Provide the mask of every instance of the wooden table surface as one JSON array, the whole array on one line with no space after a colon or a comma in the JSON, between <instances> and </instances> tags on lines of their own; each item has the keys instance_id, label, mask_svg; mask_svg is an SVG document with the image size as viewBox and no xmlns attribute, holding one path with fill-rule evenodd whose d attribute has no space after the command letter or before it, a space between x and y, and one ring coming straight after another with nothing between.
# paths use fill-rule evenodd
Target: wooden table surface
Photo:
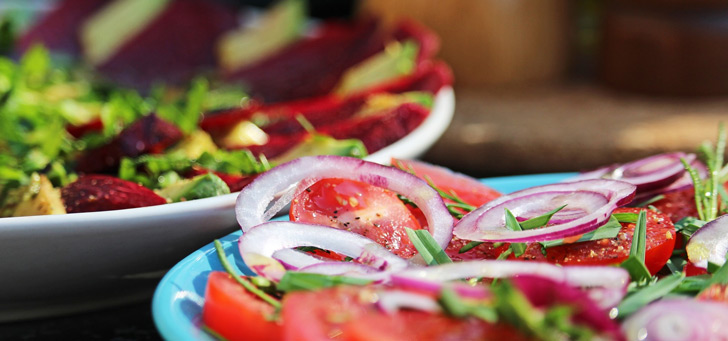
<instances>
[{"instance_id":1,"label":"wooden table surface","mask_svg":"<svg viewBox=\"0 0 728 341\"><path fill-rule=\"evenodd\" d=\"M728 120L728 98L691 99L651 98L620 94L591 84L566 84L524 89L484 89L456 87L456 108L452 123L440 140L421 159L471 175L480 177L519 174L584 170L616 162L623 162L664 151L694 151L703 140L716 141L719 122Z\"/></svg>"}]
</instances>

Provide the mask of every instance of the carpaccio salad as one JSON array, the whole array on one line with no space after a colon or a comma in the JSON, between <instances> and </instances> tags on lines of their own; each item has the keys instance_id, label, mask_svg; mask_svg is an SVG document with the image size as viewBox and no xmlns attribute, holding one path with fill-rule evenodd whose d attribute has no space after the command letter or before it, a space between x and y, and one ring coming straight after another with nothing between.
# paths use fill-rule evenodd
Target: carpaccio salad
<instances>
[{"instance_id":1,"label":"carpaccio salad","mask_svg":"<svg viewBox=\"0 0 728 341\"><path fill-rule=\"evenodd\" d=\"M216 243L225 272L209 273L202 316L206 331L226 339L343 340L436 340L531 339L558 340L728 340L727 278L728 224L725 184L728 167L724 166L725 134L722 128L716 149L704 144L698 154L678 152L660 154L632 162L609 166L559 182L503 195L462 174L417 161L393 160L393 168L341 156L303 157L278 166L256 178L240 192L235 212L243 233L238 242L241 258L257 276L240 276L227 261L220 244ZM270 221L273 214L290 202L289 221Z\"/></svg>"},{"instance_id":2,"label":"carpaccio salad","mask_svg":"<svg viewBox=\"0 0 728 341\"><path fill-rule=\"evenodd\" d=\"M362 158L389 145L410 133L428 117L437 91L453 83L448 65L433 59L439 45L438 37L424 27L409 21L387 29L370 17L348 21L322 21L313 28L298 22L305 21L305 2L297 0L282 1L272 9L259 15L257 27L238 29L222 2L189 0L158 2L162 8L147 8L144 1L123 0L91 2L68 0L61 3L18 39L18 49L25 52L18 62L6 57L0 60L0 217L101 211L139 207L203 198L239 191L257 175L274 166L302 156L328 154ZM98 42L93 29L107 30L118 14L139 11L153 16L133 37L107 37ZM54 53L59 51L84 58L89 64L82 67L56 67L48 50L32 44L42 42ZM180 80L175 77L206 67L217 67L211 77ZM243 48L261 40L278 42L255 54ZM189 43L220 40L219 62L215 60L215 47L203 44L189 50ZM296 26L285 32L272 30L282 21ZM200 25L178 27L185 17ZM118 46L110 47L100 41L119 39ZM79 36L78 41L63 35ZM122 83L136 88L119 87Z\"/></svg>"}]
</instances>

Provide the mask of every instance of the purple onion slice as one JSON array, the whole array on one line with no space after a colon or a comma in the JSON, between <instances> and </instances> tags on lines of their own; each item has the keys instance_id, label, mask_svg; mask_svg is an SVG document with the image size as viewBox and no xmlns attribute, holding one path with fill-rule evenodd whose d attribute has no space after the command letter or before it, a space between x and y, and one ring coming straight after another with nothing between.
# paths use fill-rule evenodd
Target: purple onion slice
<instances>
[{"instance_id":1,"label":"purple onion slice","mask_svg":"<svg viewBox=\"0 0 728 341\"><path fill-rule=\"evenodd\" d=\"M619 180L631 183L637 186L637 192L660 189L667 186L684 176L685 170L680 158L684 158L689 164L696 160L696 154L677 152L670 152L651 156L616 166L611 166L600 168L596 170L580 174L566 181L578 181L586 179L595 179L597 178Z\"/></svg>"},{"instance_id":2,"label":"purple onion slice","mask_svg":"<svg viewBox=\"0 0 728 341\"><path fill-rule=\"evenodd\" d=\"M455 226L454 235L462 239L497 242L535 242L559 239L589 232L606 223L614 209L631 201L635 192L635 185L620 181L603 179L591 179L582 181L552 184L534 187L500 197L465 215ZM519 221L530 219L544 214L563 205L567 206L552 217L547 227L521 231L511 231L505 225L505 208L509 209Z\"/></svg>"},{"instance_id":3,"label":"purple onion slice","mask_svg":"<svg viewBox=\"0 0 728 341\"><path fill-rule=\"evenodd\" d=\"M311 267L324 261L305 253L296 251L291 249L304 246L314 247L339 253L353 258L361 264L367 266L366 274L371 268L381 271L392 271L407 268L408 262L367 238L355 233L319 225L307 224L284 221L271 221L257 226L242 235L238 243L241 256L248 267L259 275L272 280L279 280L287 268L292 269Z\"/></svg>"},{"instance_id":4,"label":"purple onion slice","mask_svg":"<svg viewBox=\"0 0 728 341\"><path fill-rule=\"evenodd\" d=\"M410 309L436 313L442 310L436 299L431 296L419 293L408 291L391 289L393 290L382 290L377 293L378 298L377 303L377 307L385 313L394 313L402 309Z\"/></svg>"},{"instance_id":5,"label":"purple onion slice","mask_svg":"<svg viewBox=\"0 0 728 341\"><path fill-rule=\"evenodd\" d=\"M687 298L671 298L655 302L641 309L624 321L621 327L627 340L638 340L642 341L657 340L663 341L678 340L728 340L728 307L723 303L696 300Z\"/></svg>"},{"instance_id":6,"label":"purple onion slice","mask_svg":"<svg viewBox=\"0 0 728 341\"><path fill-rule=\"evenodd\" d=\"M682 176L672 183L667 186L647 191L638 192L635 197L634 202L639 203L652 198L658 195L677 191L693 187L693 182L692 178L688 172L684 172ZM702 180L708 177L708 173L707 167L700 161L696 159L690 164L698 173Z\"/></svg>"},{"instance_id":7,"label":"purple onion slice","mask_svg":"<svg viewBox=\"0 0 728 341\"><path fill-rule=\"evenodd\" d=\"M625 181L636 185L639 191L663 187L667 186L681 177L685 171L684 167L680 159L683 158L689 163L693 162L696 158L695 154L688 154L680 152L665 153L652 156L624 164L611 172L612 179Z\"/></svg>"},{"instance_id":8,"label":"purple onion slice","mask_svg":"<svg viewBox=\"0 0 728 341\"><path fill-rule=\"evenodd\" d=\"M707 223L695 232L691 237L686 246L689 261L697 267L703 268L707 268L709 262L719 265L723 265L726 261L726 255L728 252L728 215L723 215L714 220Z\"/></svg>"},{"instance_id":9,"label":"purple onion slice","mask_svg":"<svg viewBox=\"0 0 728 341\"><path fill-rule=\"evenodd\" d=\"M391 190L407 197L421 209L427 219L429 231L440 246L446 248L452 236L453 220L439 194L424 181L409 173L393 168L354 158L335 156L314 156L300 158L280 165L262 174L241 190L236 203L236 216L239 224L244 232L271 219L276 213L292 200L295 195L320 179L329 178L341 178L359 181ZM277 193L284 193L279 199L275 200Z\"/></svg>"},{"instance_id":10,"label":"purple onion slice","mask_svg":"<svg viewBox=\"0 0 728 341\"><path fill-rule=\"evenodd\" d=\"M590 297L604 309L616 306L626 293L630 278L628 272L622 268L603 266L567 266L563 267L546 263L503 260L479 260L477 261L466 261L427 267L408 268L391 275L391 283L418 287L424 290L432 291L439 288L446 282L462 279L477 278L506 278L522 276L535 276L585 289Z\"/></svg>"}]
</instances>

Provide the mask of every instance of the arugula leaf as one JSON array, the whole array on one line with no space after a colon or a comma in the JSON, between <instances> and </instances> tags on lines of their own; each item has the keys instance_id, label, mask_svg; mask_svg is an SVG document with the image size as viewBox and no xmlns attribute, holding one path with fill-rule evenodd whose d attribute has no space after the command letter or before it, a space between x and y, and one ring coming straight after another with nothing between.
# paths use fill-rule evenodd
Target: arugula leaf
<instances>
[{"instance_id":1,"label":"arugula leaf","mask_svg":"<svg viewBox=\"0 0 728 341\"><path fill-rule=\"evenodd\" d=\"M728 284L728 262L726 262L719 267L710 273L713 273L709 282L709 285L717 284L724 285Z\"/></svg>"},{"instance_id":2,"label":"arugula leaf","mask_svg":"<svg viewBox=\"0 0 728 341\"><path fill-rule=\"evenodd\" d=\"M475 241L471 241L461 248L461 249L457 252L461 254L471 250L479 245L483 244L485 242Z\"/></svg>"},{"instance_id":3,"label":"arugula leaf","mask_svg":"<svg viewBox=\"0 0 728 341\"><path fill-rule=\"evenodd\" d=\"M607 223L595 230L584 234L577 240L570 243L576 243L588 241L598 240L608 238L613 238L617 236L622 227L618 218L612 215ZM560 245L566 244L564 239L540 242L545 248L548 248Z\"/></svg>"},{"instance_id":4,"label":"arugula leaf","mask_svg":"<svg viewBox=\"0 0 728 341\"><path fill-rule=\"evenodd\" d=\"M445 286L440 293L439 302L445 312L454 317L461 318L472 316L490 323L494 323L498 321L498 316L494 308L483 304L471 303L461 298L456 291L449 287Z\"/></svg>"},{"instance_id":5,"label":"arugula leaf","mask_svg":"<svg viewBox=\"0 0 728 341\"><path fill-rule=\"evenodd\" d=\"M516 218L511 211L507 208L505 208L505 222L507 228L513 231L522 231L522 227L519 223ZM520 257L525 251L527 247L526 243L510 243L510 249L512 250L515 257Z\"/></svg>"},{"instance_id":6,"label":"arugula leaf","mask_svg":"<svg viewBox=\"0 0 728 341\"><path fill-rule=\"evenodd\" d=\"M692 235L692 234L708 222L698 219L694 217L685 217L680 220L674 224L676 231L682 233L688 240Z\"/></svg>"},{"instance_id":7,"label":"arugula leaf","mask_svg":"<svg viewBox=\"0 0 728 341\"><path fill-rule=\"evenodd\" d=\"M407 234L413 244L423 258L427 265L431 265L452 263L452 261L427 230L414 230L410 228L406 228Z\"/></svg>"},{"instance_id":8,"label":"arugula leaf","mask_svg":"<svg viewBox=\"0 0 728 341\"><path fill-rule=\"evenodd\" d=\"M554 214L560 211L568 205L565 204L548 212L543 215L529 219L519 223L521 228L525 230L533 229L541 227L546 226Z\"/></svg>"},{"instance_id":9,"label":"arugula leaf","mask_svg":"<svg viewBox=\"0 0 728 341\"><path fill-rule=\"evenodd\" d=\"M653 284L648 286L645 286L627 297L617 306L618 316L619 318L623 318L633 313L653 301L662 297L677 288L685 278L684 273L677 273L665 277Z\"/></svg>"},{"instance_id":10,"label":"arugula leaf","mask_svg":"<svg viewBox=\"0 0 728 341\"><path fill-rule=\"evenodd\" d=\"M221 242L215 239L214 244L219 261L225 270L234 280L240 284L247 290L275 308L280 310L281 305L280 301L269 295L247 280L243 279L233 268L226 258L224 249Z\"/></svg>"},{"instance_id":11,"label":"arugula leaf","mask_svg":"<svg viewBox=\"0 0 728 341\"><path fill-rule=\"evenodd\" d=\"M365 285L370 283L373 281L366 279L342 276L335 276L312 273L308 273L287 271L283 276L277 285L277 289L284 292L303 291L309 291L322 289L340 285Z\"/></svg>"},{"instance_id":12,"label":"arugula leaf","mask_svg":"<svg viewBox=\"0 0 728 341\"><path fill-rule=\"evenodd\" d=\"M651 278L651 276L645 264L646 238L646 224L647 220L646 215L646 211L642 210L639 214L633 234L633 238L629 256L620 266L626 269L630 274L633 281L639 282L643 282Z\"/></svg>"},{"instance_id":13,"label":"arugula leaf","mask_svg":"<svg viewBox=\"0 0 728 341\"><path fill-rule=\"evenodd\" d=\"M518 223L522 229L532 229L544 226L548 224L553 215L561 210L567 206L563 205L543 215L529 219L523 222ZM458 252L460 253L464 253L474 248L483 243L478 241L471 241L460 249Z\"/></svg>"},{"instance_id":14,"label":"arugula leaf","mask_svg":"<svg viewBox=\"0 0 728 341\"><path fill-rule=\"evenodd\" d=\"M612 216L613 217L619 221L617 222L624 223L636 223L638 218L638 214L636 213L626 212L623 212L619 213L613 213Z\"/></svg>"},{"instance_id":15,"label":"arugula leaf","mask_svg":"<svg viewBox=\"0 0 728 341\"><path fill-rule=\"evenodd\" d=\"M504 320L522 331L543 340L589 340L593 338L594 332L586 327L576 325L572 322L574 311L569 307L555 306L545 311L535 308L522 293L507 280L503 280L490 287L494 298L494 307L500 320Z\"/></svg>"},{"instance_id":16,"label":"arugula leaf","mask_svg":"<svg viewBox=\"0 0 728 341\"><path fill-rule=\"evenodd\" d=\"M646 200L635 205L633 206L638 207L646 207L653 203L663 199L666 197L662 194L660 194Z\"/></svg>"}]
</instances>

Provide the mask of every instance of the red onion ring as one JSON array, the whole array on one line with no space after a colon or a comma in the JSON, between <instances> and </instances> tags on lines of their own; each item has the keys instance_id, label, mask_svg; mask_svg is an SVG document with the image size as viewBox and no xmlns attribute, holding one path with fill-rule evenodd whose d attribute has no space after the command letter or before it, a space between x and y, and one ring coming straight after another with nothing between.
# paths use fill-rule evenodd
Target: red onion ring
<instances>
[{"instance_id":1,"label":"red onion ring","mask_svg":"<svg viewBox=\"0 0 728 341\"><path fill-rule=\"evenodd\" d=\"M652 303L638 311L623 322L622 329L627 340L643 341L656 340L728 340L728 307L723 303L696 300L685 298L673 298L665 299Z\"/></svg>"},{"instance_id":2,"label":"red onion ring","mask_svg":"<svg viewBox=\"0 0 728 341\"><path fill-rule=\"evenodd\" d=\"M401 290L391 289L393 290L384 290L377 292L378 299L377 302L377 307L385 313L394 313L403 308L436 313L442 310L437 301L431 296L419 293Z\"/></svg>"},{"instance_id":3,"label":"red onion ring","mask_svg":"<svg viewBox=\"0 0 728 341\"><path fill-rule=\"evenodd\" d=\"M283 221L273 221L259 225L245 233L239 239L238 246L241 256L248 267L259 275L272 280L279 280L285 270L283 263L295 268L307 267L323 261L307 254L289 249L304 246L315 247L340 253L355 258L362 264L384 271L404 269L408 266L408 262L367 238L355 233L324 226Z\"/></svg>"},{"instance_id":4,"label":"red onion ring","mask_svg":"<svg viewBox=\"0 0 728 341\"><path fill-rule=\"evenodd\" d=\"M336 156L314 156L300 158L280 165L262 174L241 190L236 203L236 217L243 231L246 232L255 226L270 220L272 216L289 203L296 194L322 178L344 178L363 182L391 190L405 196L417 205L423 211L428 223L428 228L433 237L442 248L446 248L452 236L453 220L439 194L424 181L404 171L355 158ZM284 195L274 202L275 194L286 191ZM296 190L287 190L298 183ZM271 209L267 207L273 202Z\"/></svg>"},{"instance_id":5,"label":"red onion ring","mask_svg":"<svg viewBox=\"0 0 728 341\"><path fill-rule=\"evenodd\" d=\"M691 263L697 267L706 269L709 262L719 265L723 265L726 261L726 255L728 252L728 215L723 215L707 223L695 232L691 237L686 246L687 255Z\"/></svg>"},{"instance_id":6,"label":"red onion ring","mask_svg":"<svg viewBox=\"0 0 728 341\"><path fill-rule=\"evenodd\" d=\"M501 260L479 260L452 263L434 266L417 268L408 268L391 275L391 282L396 285L419 286L421 289L431 291L435 288L441 288L442 283L459 279L478 278L507 278L526 275L546 278L556 282L562 282L572 286L585 288L589 296L603 308L611 308L617 305L626 293L630 278L627 271L618 267L596 266L571 266L561 267L547 263Z\"/></svg>"},{"instance_id":7,"label":"red onion ring","mask_svg":"<svg viewBox=\"0 0 728 341\"><path fill-rule=\"evenodd\" d=\"M681 152L673 152L654 155L633 161L617 166L608 166L592 171L580 174L566 181L574 181L597 178L619 180L631 183L637 186L638 192L666 187L680 178L686 172L680 159L684 158L688 163L692 163L696 158L695 154L688 154Z\"/></svg>"},{"instance_id":8,"label":"red onion ring","mask_svg":"<svg viewBox=\"0 0 728 341\"><path fill-rule=\"evenodd\" d=\"M607 222L614 209L631 201L635 192L635 185L620 181L603 179L592 179L574 182L560 183L534 187L509 194L498 198L465 215L455 226L454 233L459 239L496 242L534 242L559 239L592 231ZM505 227L505 208L511 210L518 220L525 220L542 215L565 204L568 205L552 217L549 227L520 231L511 231Z\"/></svg>"},{"instance_id":9,"label":"red onion ring","mask_svg":"<svg viewBox=\"0 0 728 341\"><path fill-rule=\"evenodd\" d=\"M674 182L665 187L655 189L648 191L644 191L636 193L633 203L639 203L659 195L694 187L691 175L687 172L684 172L682 176ZM703 163L698 160L694 160L690 165L697 171L702 180L708 177L708 173L707 167Z\"/></svg>"}]
</instances>

